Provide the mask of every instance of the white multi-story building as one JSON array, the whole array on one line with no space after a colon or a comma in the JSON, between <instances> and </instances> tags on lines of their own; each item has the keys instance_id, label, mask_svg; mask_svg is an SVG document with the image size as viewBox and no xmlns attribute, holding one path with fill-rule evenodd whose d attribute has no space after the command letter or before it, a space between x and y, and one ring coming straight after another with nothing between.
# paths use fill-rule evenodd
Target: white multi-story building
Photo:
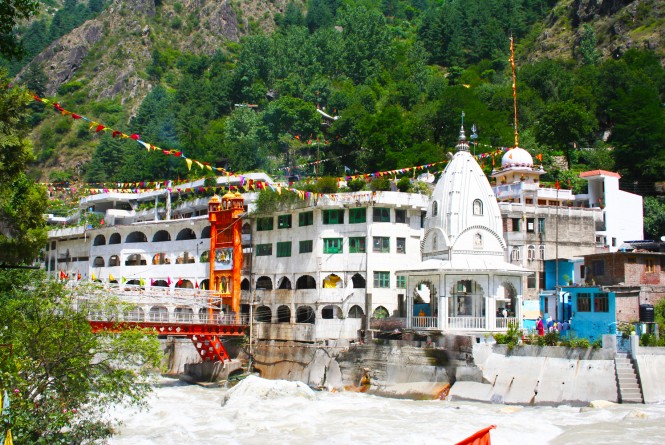
<instances>
[{"instance_id":1,"label":"white multi-story building","mask_svg":"<svg viewBox=\"0 0 665 445\"><path fill-rule=\"evenodd\" d=\"M288 340L331 338L356 338L366 319L403 315L406 283L404 277L395 275L394 271L407 267L420 259L420 245L422 230L422 216L430 199L425 195L408 193L363 191L326 195L294 208L252 216L252 235L254 254L250 268L245 268L242 302L254 301L259 321L266 322L258 332L259 337ZM304 322L315 323L314 332L297 325Z\"/></svg>"},{"instance_id":2,"label":"white multi-story building","mask_svg":"<svg viewBox=\"0 0 665 445\"><path fill-rule=\"evenodd\" d=\"M535 166L531 156L525 149L513 148L505 153L500 167L491 173L495 181L493 189L498 201L503 221L504 236L508 245L508 258L511 263L525 267L535 273L527 277L524 289L524 300L536 300L543 289L554 289L555 285L584 283L585 273L582 257L586 255L616 250L623 241L642 238L643 223L642 197L618 189L618 174L599 170L581 173L581 177L589 181L588 193L575 195L571 190L545 187L541 187L539 179L545 172L541 166ZM555 273L549 274L551 283L546 280L545 260L576 262L575 275L555 277Z\"/></svg>"}]
</instances>

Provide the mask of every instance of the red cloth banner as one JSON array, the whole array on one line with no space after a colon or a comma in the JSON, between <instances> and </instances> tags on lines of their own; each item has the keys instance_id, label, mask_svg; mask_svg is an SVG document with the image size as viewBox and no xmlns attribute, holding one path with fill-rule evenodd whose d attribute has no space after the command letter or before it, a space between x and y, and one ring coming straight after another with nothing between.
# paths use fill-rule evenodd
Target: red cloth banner
<instances>
[{"instance_id":1,"label":"red cloth banner","mask_svg":"<svg viewBox=\"0 0 665 445\"><path fill-rule=\"evenodd\" d=\"M497 428L494 424L477 432L463 440L457 443L456 445L491 445L490 430Z\"/></svg>"}]
</instances>

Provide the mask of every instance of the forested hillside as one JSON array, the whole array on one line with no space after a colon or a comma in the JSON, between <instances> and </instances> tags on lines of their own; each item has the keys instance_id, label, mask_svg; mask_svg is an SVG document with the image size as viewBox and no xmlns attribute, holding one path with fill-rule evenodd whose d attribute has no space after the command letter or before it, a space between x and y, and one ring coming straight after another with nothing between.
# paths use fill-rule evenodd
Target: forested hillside
<instances>
[{"instance_id":1,"label":"forested hillside","mask_svg":"<svg viewBox=\"0 0 665 445\"><path fill-rule=\"evenodd\" d=\"M665 74L663 67L662 7L658 1L606 2L596 6L584 1L524 0L392 0L357 2L310 0L304 3L144 0L86 1L66 0L63 4L54 3L21 29L27 56L6 63L18 80L66 109L141 138L145 142L236 172L262 169L276 175L288 167L326 158L330 161L295 171L302 176L381 171L441 161L454 145L464 111L466 126L477 128L477 154L513 144L513 104L508 37L515 38L520 145L544 160L547 181L568 180L574 188L578 171L599 168L621 172L623 183L634 184L635 190L651 194L654 182L662 180L665 163ZM42 180L131 181L184 178L203 175L178 158L145 149L135 141L95 132L86 121L71 119L35 102L32 117L34 145L38 160L31 173ZM488 160L484 166L490 172L493 163ZM333 117L324 119L317 109Z\"/></svg>"}]
</instances>

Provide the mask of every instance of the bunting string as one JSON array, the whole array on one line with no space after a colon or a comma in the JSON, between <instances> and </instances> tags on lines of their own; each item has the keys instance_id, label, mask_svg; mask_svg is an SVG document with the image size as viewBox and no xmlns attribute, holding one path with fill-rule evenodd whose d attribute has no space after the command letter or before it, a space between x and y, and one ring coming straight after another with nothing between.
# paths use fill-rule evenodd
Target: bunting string
<instances>
[{"instance_id":1,"label":"bunting string","mask_svg":"<svg viewBox=\"0 0 665 445\"><path fill-rule=\"evenodd\" d=\"M56 184L44 184L49 191L58 191L85 192L92 194L108 193L112 191L119 193L138 193L143 191L158 190L163 188L184 193L197 192L204 193L212 189L217 190L242 191L249 192L268 188L280 193L284 191L295 193L302 199L319 198L323 195L277 184L268 184L261 181L246 180L242 175L237 175L225 169L213 166L209 163L186 157L182 150L164 149L142 140L138 133L127 134L115 129L106 126L83 115L69 111L56 102L33 94L33 99L47 106L51 106L63 116L69 116L75 120L82 120L88 122L88 127L96 133L104 132L109 133L114 138L132 139L149 151L156 151L184 159L189 171L194 164L200 169L239 177L239 186L232 185L226 188L222 187L201 187L173 188L173 181L151 181L85 184L79 188ZM371 173L349 175L336 178L338 182L356 180L370 180L374 178L389 177L420 171L429 171L432 167L445 165L449 160L444 160L438 162L403 168ZM494 166L494 157L500 155L513 147L497 147L473 142L477 146L491 148L489 152L476 155L475 158L482 163L484 159L491 158ZM347 156L345 155L311 162L292 167L282 167L277 170L297 168L318 164ZM184 180L179 183L191 182L191 180ZM535 156L542 161L542 155Z\"/></svg>"},{"instance_id":2,"label":"bunting string","mask_svg":"<svg viewBox=\"0 0 665 445\"><path fill-rule=\"evenodd\" d=\"M87 122L90 130L94 130L95 133L105 132L110 133L113 138L119 137L120 138L136 140L141 146L149 151L155 151L163 153L165 155L170 155L185 159L189 171L193 164L201 169L221 173L227 175L233 175L233 173L219 167L214 167L210 163L186 157L182 151L173 149L167 150L141 140L138 133L126 134L121 131L108 127L83 115L75 113L65 109L58 103L45 98L42 98L33 93L33 99L47 106L51 106L63 116L71 116L75 121L80 119Z\"/></svg>"}]
</instances>

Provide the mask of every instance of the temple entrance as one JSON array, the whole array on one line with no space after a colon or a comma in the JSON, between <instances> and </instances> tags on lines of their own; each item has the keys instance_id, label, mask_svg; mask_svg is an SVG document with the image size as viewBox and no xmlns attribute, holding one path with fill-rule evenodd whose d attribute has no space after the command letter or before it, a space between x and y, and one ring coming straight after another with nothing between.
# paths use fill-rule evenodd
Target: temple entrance
<instances>
[{"instance_id":1,"label":"temple entrance","mask_svg":"<svg viewBox=\"0 0 665 445\"><path fill-rule=\"evenodd\" d=\"M436 328L438 324L438 305L437 290L431 281L427 280L423 280L416 285L413 291L413 308L412 327L417 328Z\"/></svg>"},{"instance_id":2,"label":"temple entrance","mask_svg":"<svg viewBox=\"0 0 665 445\"><path fill-rule=\"evenodd\" d=\"M500 288L498 290L498 294L496 300L496 328L507 328L510 323L517 323L517 315L516 310L518 305L517 292L513 284L507 281L502 283Z\"/></svg>"},{"instance_id":3,"label":"temple entrance","mask_svg":"<svg viewBox=\"0 0 665 445\"><path fill-rule=\"evenodd\" d=\"M486 302L484 290L475 280L458 280L449 291L448 306L448 325L451 328L466 329L486 329Z\"/></svg>"}]
</instances>

